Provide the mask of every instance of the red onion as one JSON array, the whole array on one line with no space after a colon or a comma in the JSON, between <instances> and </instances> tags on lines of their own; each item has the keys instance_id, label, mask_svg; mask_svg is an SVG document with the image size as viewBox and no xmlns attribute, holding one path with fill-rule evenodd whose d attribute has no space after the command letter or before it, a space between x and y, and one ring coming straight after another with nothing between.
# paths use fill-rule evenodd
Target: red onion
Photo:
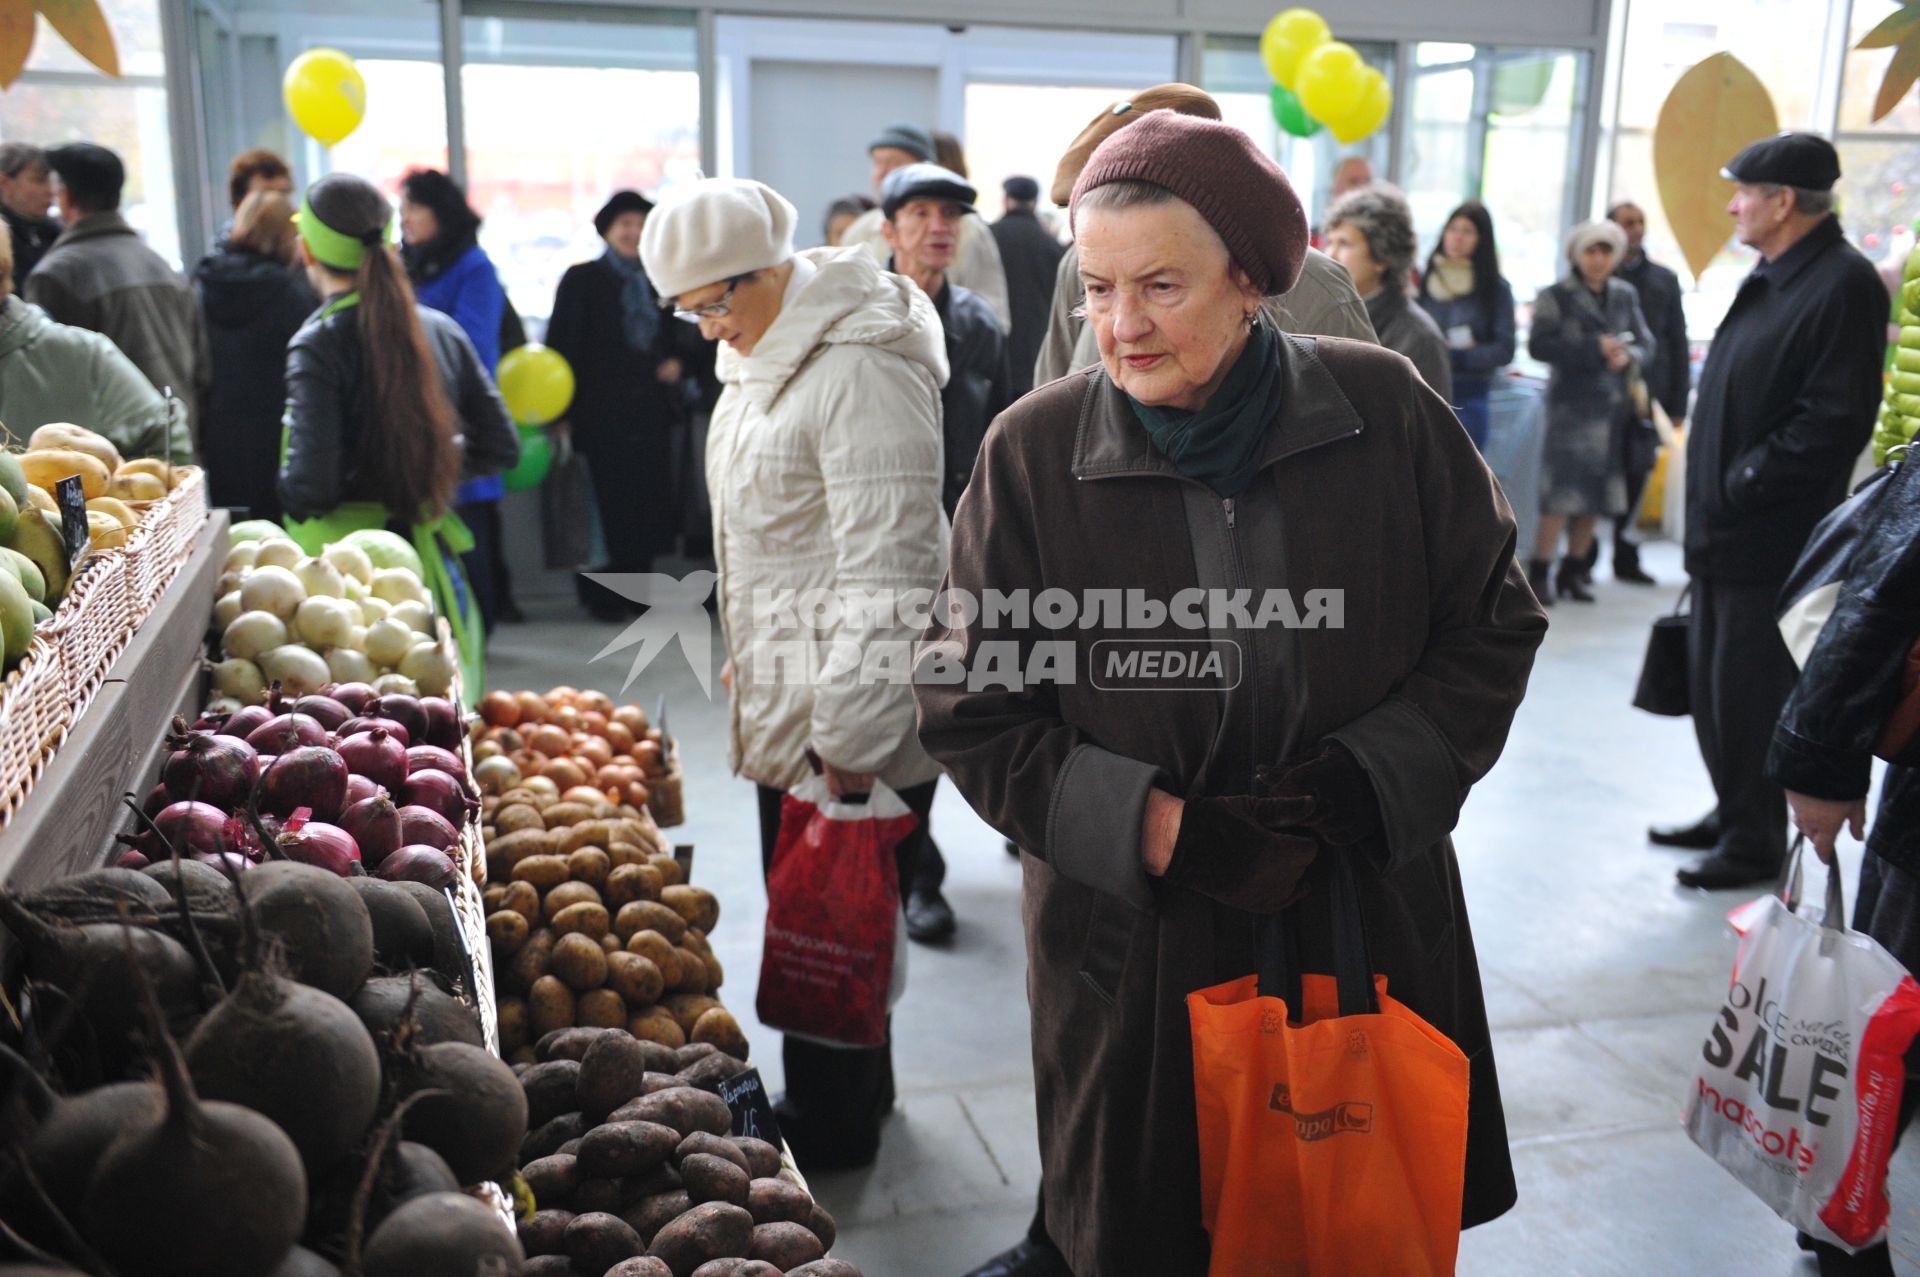
<instances>
[{"instance_id":1,"label":"red onion","mask_svg":"<svg viewBox=\"0 0 1920 1277\"><path fill-rule=\"evenodd\" d=\"M200 801L179 801L165 808L153 820L159 836L150 829L140 840L140 848L153 854L150 858L164 857L167 852L162 838L183 856L196 856L236 850L227 837L228 814L216 806Z\"/></svg>"},{"instance_id":2,"label":"red onion","mask_svg":"<svg viewBox=\"0 0 1920 1277\"><path fill-rule=\"evenodd\" d=\"M419 844L442 850L452 847L458 840L458 828L438 811L418 805L410 805L399 808L399 815L402 825L402 840L404 844Z\"/></svg>"},{"instance_id":3,"label":"red onion","mask_svg":"<svg viewBox=\"0 0 1920 1277\"><path fill-rule=\"evenodd\" d=\"M427 718L426 743L456 751L465 735L465 729L456 706L451 700L443 697L428 696L420 698L420 705Z\"/></svg>"},{"instance_id":4,"label":"red onion","mask_svg":"<svg viewBox=\"0 0 1920 1277\"><path fill-rule=\"evenodd\" d=\"M195 855L192 859L211 865L229 876L253 867L253 862L243 855L230 852Z\"/></svg>"},{"instance_id":5,"label":"red onion","mask_svg":"<svg viewBox=\"0 0 1920 1277\"><path fill-rule=\"evenodd\" d=\"M404 744L384 729L376 727L370 731L345 737L340 740L337 750L352 772L363 776L391 792L398 792L407 779L409 768L409 754Z\"/></svg>"},{"instance_id":6,"label":"red onion","mask_svg":"<svg viewBox=\"0 0 1920 1277\"><path fill-rule=\"evenodd\" d=\"M335 750L322 746L301 746L278 756L261 778L259 800L260 810L284 817L290 816L298 807L309 807L316 820L333 821L344 809L349 772L346 761Z\"/></svg>"},{"instance_id":7,"label":"red onion","mask_svg":"<svg viewBox=\"0 0 1920 1277\"><path fill-rule=\"evenodd\" d=\"M164 783L159 783L151 790L142 805L142 811L150 819L154 818L163 810L178 800Z\"/></svg>"},{"instance_id":8,"label":"red onion","mask_svg":"<svg viewBox=\"0 0 1920 1277\"><path fill-rule=\"evenodd\" d=\"M430 744L413 746L406 751L410 773L428 769L440 770L463 780L467 775L465 764L458 754L449 749Z\"/></svg>"},{"instance_id":9,"label":"red onion","mask_svg":"<svg viewBox=\"0 0 1920 1277\"><path fill-rule=\"evenodd\" d=\"M335 825L318 821L310 821L277 836L277 844L289 859L327 869L343 877L351 876L351 866L360 862L361 854L356 840L345 830Z\"/></svg>"},{"instance_id":10,"label":"red onion","mask_svg":"<svg viewBox=\"0 0 1920 1277\"><path fill-rule=\"evenodd\" d=\"M299 746L324 746L330 739L326 729L317 721L308 715L297 713L287 713L274 718L248 734L246 742L262 753L284 754Z\"/></svg>"},{"instance_id":11,"label":"red onion","mask_svg":"<svg viewBox=\"0 0 1920 1277\"><path fill-rule=\"evenodd\" d=\"M140 851L131 849L122 853L115 863L115 867L125 869L140 870L146 868L150 862L148 857Z\"/></svg>"},{"instance_id":12,"label":"red onion","mask_svg":"<svg viewBox=\"0 0 1920 1277\"><path fill-rule=\"evenodd\" d=\"M408 695L395 693L380 696L370 703L364 711L368 716L389 718L398 722L408 730L408 740L426 742L428 730L427 716L418 698Z\"/></svg>"},{"instance_id":13,"label":"red onion","mask_svg":"<svg viewBox=\"0 0 1920 1277\"><path fill-rule=\"evenodd\" d=\"M458 778L433 768L412 772L399 792L400 803L407 807L424 807L438 813L457 829L465 822L470 808L479 805L467 795Z\"/></svg>"},{"instance_id":14,"label":"red onion","mask_svg":"<svg viewBox=\"0 0 1920 1277\"><path fill-rule=\"evenodd\" d=\"M271 721L276 715L264 705L245 706L228 717L220 729L223 733L245 739L255 730Z\"/></svg>"},{"instance_id":15,"label":"red onion","mask_svg":"<svg viewBox=\"0 0 1920 1277\"><path fill-rule=\"evenodd\" d=\"M415 881L424 883L437 890L442 890L452 885L456 870L452 859L443 851L424 845L411 845L402 847L382 861L376 870L377 876L390 881Z\"/></svg>"},{"instance_id":16,"label":"red onion","mask_svg":"<svg viewBox=\"0 0 1920 1277\"><path fill-rule=\"evenodd\" d=\"M171 741L176 749L163 764L162 781L177 799L196 799L229 810L245 801L254 786L257 751L244 740L230 735L191 735Z\"/></svg>"},{"instance_id":17,"label":"red onion","mask_svg":"<svg viewBox=\"0 0 1920 1277\"><path fill-rule=\"evenodd\" d=\"M364 714L366 705L372 701L378 694L371 685L360 682L350 682L336 685L327 695L332 699L347 707L350 713L357 715Z\"/></svg>"},{"instance_id":18,"label":"red onion","mask_svg":"<svg viewBox=\"0 0 1920 1277\"><path fill-rule=\"evenodd\" d=\"M335 733L336 740L342 741L350 736L365 733L377 728L383 729L398 740L404 748L410 744L411 735L404 726L395 720L368 716L360 716L348 720Z\"/></svg>"},{"instance_id":19,"label":"red onion","mask_svg":"<svg viewBox=\"0 0 1920 1277\"><path fill-rule=\"evenodd\" d=\"M380 792L380 788L367 778L356 774L350 774L346 802L349 807L357 803L373 797Z\"/></svg>"},{"instance_id":20,"label":"red onion","mask_svg":"<svg viewBox=\"0 0 1920 1277\"><path fill-rule=\"evenodd\" d=\"M315 694L302 697L294 703L294 711L311 717L329 732L337 731L339 727L354 715L344 704L328 696Z\"/></svg>"},{"instance_id":21,"label":"red onion","mask_svg":"<svg viewBox=\"0 0 1920 1277\"><path fill-rule=\"evenodd\" d=\"M363 863L375 867L403 844L403 826L396 806L385 791L381 789L372 796L349 806L340 817L339 825L354 838L360 847Z\"/></svg>"},{"instance_id":22,"label":"red onion","mask_svg":"<svg viewBox=\"0 0 1920 1277\"><path fill-rule=\"evenodd\" d=\"M255 761L255 767L256 775L263 775L267 769L278 755L266 754L257 754Z\"/></svg>"}]
</instances>

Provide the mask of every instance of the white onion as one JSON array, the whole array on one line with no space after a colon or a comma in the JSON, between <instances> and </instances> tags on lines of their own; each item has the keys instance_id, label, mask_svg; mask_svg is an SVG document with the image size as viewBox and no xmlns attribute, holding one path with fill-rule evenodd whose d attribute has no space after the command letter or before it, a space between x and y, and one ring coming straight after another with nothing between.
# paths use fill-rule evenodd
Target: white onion
<instances>
[{"instance_id":1,"label":"white onion","mask_svg":"<svg viewBox=\"0 0 1920 1277\"><path fill-rule=\"evenodd\" d=\"M349 635L343 646L364 654L364 649L367 632L367 626L360 624L356 624L351 627Z\"/></svg>"},{"instance_id":2,"label":"white onion","mask_svg":"<svg viewBox=\"0 0 1920 1277\"><path fill-rule=\"evenodd\" d=\"M346 578L357 581L363 586L370 586L373 576L373 566L365 552L356 546L342 542L329 545L323 550L322 557L331 564Z\"/></svg>"},{"instance_id":3,"label":"white onion","mask_svg":"<svg viewBox=\"0 0 1920 1277\"><path fill-rule=\"evenodd\" d=\"M223 564L223 572L245 571L255 566L258 550L257 544L253 542L241 542L230 549Z\"/></svg>"},{"instance_id":4,"label":"white onion","mask_svg":"<svg viewBox=\"0 0 1920 1277\"><path fill-rule=\"evenodd\" d=\"M225 695L217 695L209 699L203 711L204 715L229 715L244 707L244 702L234 697Z\"/></svg>"},{"instance_id":5,"label":"white onion","mask_svg":"<svg viewBox=\"0 0 1920 1277\"><path fill-rule=\"evenodd\" d=\"M415 638L414 631L396 618L386 617L368 626L363 646L366 655L376 664L383 667L396 667L406 655Z\"/></svg>"},{"instance_id":6,"label":"white onion","mask_svg":"<svg viewBox=\"0 0 1920 1277\"><path fill-rule=\"evenodd\" d=\"M345 645L357 619L357 609L344 600L322 595L310 597L302 602L296 612L294 629L301 641L318 650Z\"/></svg>"},{"instance_id":7,"label":"white onion","mask_svg":"<svg viewBox=\"0 0 1920 1277\"><path fill-rule=\"evenodd\" d=\"M222 630L242 613L239 591L236 589L221 596L216 603L213 614L213 624Z\"/></svg>"},{"instance_id":8,"label":"white onion","mask_svg":"<svg viewBox=\"0 0 1920 1277\"><path fill-rule=\"evenodd\" d=\"M407 625L411 629L432 638L436 633L433 610L427 602L416 600L410 600L394 605L389 614L391 618Z\"/></svg>"},{"instance_id":9,"label":"white onion","mask_svg":"<svg viewBox=\"0 0 1920 1277\"><path fill-rule=\"evenodd\" d=\"M251 569L236 569L229 571L223 572L218 581L216 588L217 596L239 591L251 573Z\"/></svg>"},{"instance_id":10,"label":"white onion","mask_svg":"<svg viewBox=\"0 0 1920 1277\"><path fill-rule=\"evenodd\" d=\"M454 673L453 659L437 641L421 640L413 644L398 665L398 672L414 681L425 695L441 696L450 688Z\"/></svg>"},{"instance_id":11,"label":"white onion","mask_svg":"<svg viewBox=\"0 0 1920 1277\"><path fill-rule=\"evenodd\" d=\"M254 563L256 567L275 566L292 569L305 555L301 547L290 539L274 538L255 541L256 551Z\"/></svg>"},{"instance_id":12,"label":"white onion","mask_svg":"<svg viewBox=\"0 0 1920 1277\"><path fill-rule=\"evenodd\" d=\"M374 595L394 604L412 600L426 601L430 597L418 577L406 568L387 568L374 573L370 588Z\"/></svg>"},{"instance_id":13,"label":"white onion","mask_svg":"<svg viewBox=\"0 0 1920 1277\"><path fill-rule=\"evenodd\" d=\"M421 693L418 685L411 679L394 672L379 676L372 685L379 695L398 694L417 696Z\"/></svg>"},{"instance_id":14,"label":"white onion","mask_svg":"<svg viewBox=\"0 0 1920 1277\"><path fill-rule=\"evenodd\" d=\"M365 654L348 646L334 647L325 656L333 681L341 683L356 682L372 683L377 676L377 669Z\"/></svg>"},{"instance_id":15,"label":"white onion","mask_svg":"<svg viewBox=\"0 0 1920 1277\"><path fill-rule=\"evenodd\" d=\"M370 596L356 601L363 624L370 626L377 621L390 615L391 607L386 601Z\"/></svg>"},{"instance_id":16,"label":"white onion","mask_svg":"<svg viewBox=\"0 0 1920 1277\"><path fill-rule=\"evenodd\" d=\"M278 682L285 694L295 697L312 694L332 679L327 662L316 652L300 644L290 643L273 649L262 656L259 663L262 672L270 682Z\"/></svg>"},{"instance_id":17,"label":"white onion","mask_svg":"<svg viewBox=\"0 0 1920 1277\"><path fill-rule=\"evenodd\" d=\"M300 560L293 570L309 597L315 596L344 597L344 580L338 569L324 559L311 557Z\"/></svg>"},{"instance_id":18,"label":"white onion","mask_svg":"<svg viewBox=\"0 0 1920 1277\"><path fill-rule=\"evenodd\" d=\"M300 603L306 598L306 590L292 570L288 568L271 565L254 569L240 589L242 606L245 611L267 611L284 620L291 620Z\"/></svg>"},{"instance_id":19,"label":"white onion","mask_svg":"<svg viewBox=\"0 0 1920 1277\"><path fill-rule=\"evenodd\" d=\"M258 703L265 698L266 680L262 670L251 660L234 657L219 662L212 667L212 684L220 694L251 704Z\"/></svg>"},{"instance_id":20,"label":"white onion","mask_svg":"<svg viewBox=\"0 0 1920 1277\"><path fill-rule=\"evenodd\" d=\"M228 656L254 661L263 653L285 644L289 638L288 626L277 616L266 611L244 611L224 628L222 639L222 650Z\"/></svg>"}]
</instances>

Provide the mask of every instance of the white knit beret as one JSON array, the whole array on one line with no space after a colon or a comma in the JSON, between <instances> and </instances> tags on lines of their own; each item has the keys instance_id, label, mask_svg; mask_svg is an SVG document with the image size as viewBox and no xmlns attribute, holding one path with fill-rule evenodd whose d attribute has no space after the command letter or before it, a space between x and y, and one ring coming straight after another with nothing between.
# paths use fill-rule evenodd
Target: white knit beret
<instances>
[{"instance_id":1,"label":"white knit beret","mask_svg":"<svg viewBox=\"0 0 1920 1277\"><path fill-rule=\"evenodd\" d=\"M723 280L779 265L794 256L795 207L769 186L749 179L713 178L682 185L661 198L644 225L640 246L643 267L659 297L673 298Z\"/></svg>"}]
</instances>

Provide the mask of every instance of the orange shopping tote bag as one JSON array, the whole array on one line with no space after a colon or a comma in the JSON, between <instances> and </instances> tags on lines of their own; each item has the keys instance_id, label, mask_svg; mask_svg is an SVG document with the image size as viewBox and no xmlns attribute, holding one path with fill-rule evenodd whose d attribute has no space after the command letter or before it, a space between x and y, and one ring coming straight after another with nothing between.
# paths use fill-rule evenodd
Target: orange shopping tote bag
<instances>
[{"instance_id":1,"label":"orange shopping tote bag","mask_svg":"<svg viewBox=\"0 0 1920 1277\"><path fill-rule=\"evenodd\" d=\"M1289 929L1278 917L1262 922L1259 973L1190 994L1204 1225L1213 1239L1209 1277L1413 1277L1454 1272L1464 1185L1469 1079L1468 1060L1453 1042L1387 993L1387 978L1373 973L1351 867L1336 853L1319 899L1331 900L1336 974L1301 976Z\"/></svg>"}]
</instances>

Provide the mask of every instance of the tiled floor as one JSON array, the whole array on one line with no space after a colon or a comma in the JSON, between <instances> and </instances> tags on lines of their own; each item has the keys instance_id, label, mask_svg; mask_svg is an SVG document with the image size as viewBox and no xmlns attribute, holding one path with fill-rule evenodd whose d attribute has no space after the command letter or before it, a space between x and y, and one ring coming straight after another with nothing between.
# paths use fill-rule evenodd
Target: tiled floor
<instances>
[{"instance_id":1,"label":"tiled floor","mask_svg":"<svg viewBox=\"0 0 1920 1277\"><path fill-rule=\"evenodd\" d=\"M1694 1149L1678 1126L1683 1090L1733 953L1723 914L1743 896L1682 891L1671 880L1679 856L1645 844L1645 825L1696 817L1711 801L1687 721L1654 719L1627 706L1648 623L1678 592L1615 586L1602 575L1597 607L1559 606L1504 760L1470 800L1457 839L1487 993L1522 1196L1513 1213L1464 1237L1459 1268L1462 1274L1809 1275L1815 1267L1794 1249L1792 1230ZM839 1250L872 1277L956 1277L1019 1236L1029 1220L1037 1177L1017 867L955 793L943 786L933 822L950 864L949 895L962 921L954 946L912 950L908 993L895 1018L900 1105L873 1169L815 1178L813 1187L841 1222ZM724 995L743 1019L768 1082L778 1086L778 1037L751 1026L762 911L755 810L746 783L726 775L724 701L706 701L678 656L667 656L636 683L633 696L649 706L665 691L688 770L685 838L698 846L697 877L720 894L726 911L715 940L730 977ZM595 685L614 693L626 673L622 655L588 663L616 628L578 620L561 600L528 600L529 611L553 618L504 629L493 646L493 686ZM1898 1161L1893 1185L1896 1265L1920 1274L1920 1139ZM1646 556L1656 576L1678 583L1677 554L1656 546Z\"/></svg>"}]
</instances>

